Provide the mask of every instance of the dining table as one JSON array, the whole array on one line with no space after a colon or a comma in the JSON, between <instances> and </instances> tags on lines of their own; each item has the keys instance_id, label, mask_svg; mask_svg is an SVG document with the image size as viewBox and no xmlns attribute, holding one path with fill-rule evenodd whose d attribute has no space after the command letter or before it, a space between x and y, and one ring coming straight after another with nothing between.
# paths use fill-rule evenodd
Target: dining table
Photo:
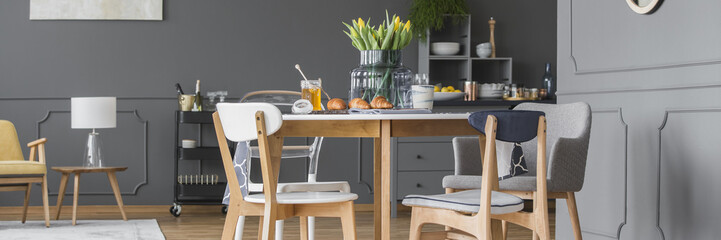
<instances>
[{"instance_id":1,"label":"dining table","mask_svg":"<svg viewBox=\"0 0 721 240\"><path fill-rule=\"evenodd\" d=\"M374 239L391 240L391 235L390 223L391 219L391 204L396 203L390 198L391 186L391 139L397 137L457 136L482 134L468 124L469 113L424 113L420 114L284 114L281 128L274 135L282 143L283 137L324 137L347 138L374 138L373 182L374 193ZM279 154L270 154L274 155L279 158Z\"/></svg>"}]
</instances>

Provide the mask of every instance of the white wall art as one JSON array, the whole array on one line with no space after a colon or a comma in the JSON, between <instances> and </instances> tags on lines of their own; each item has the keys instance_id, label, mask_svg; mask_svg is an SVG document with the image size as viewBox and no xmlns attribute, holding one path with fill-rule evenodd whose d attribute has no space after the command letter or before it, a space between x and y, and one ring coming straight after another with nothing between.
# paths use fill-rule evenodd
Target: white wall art
<instances>
[{"instance_id":1,"label":"white wall art","mask_svg":"<svg viewBox=\"0 0 721 240\"><path fill-rule=\"evenodd\" d=\"M163 20L163 0L30 0L30 20Z\"/></svg>"}]
</instances>

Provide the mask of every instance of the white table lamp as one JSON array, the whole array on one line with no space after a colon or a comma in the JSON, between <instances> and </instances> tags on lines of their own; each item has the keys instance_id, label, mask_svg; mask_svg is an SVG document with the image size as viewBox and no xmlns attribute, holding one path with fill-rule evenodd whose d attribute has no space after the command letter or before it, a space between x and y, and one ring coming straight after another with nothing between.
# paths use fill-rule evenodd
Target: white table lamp
<instances>
[{"instance_id":1,"label":"white table lamp","mask_svg":"<svg viewBox=\"0 0 721 240\"><path fill-rule=\"evenodd\" d=\"M100 128L116 128L116 97L77 97L71 99L71 129L93 129L89 135L85 149L84 162L84 167L103 167L102 159L100 135L94 130Z\"/></svg>"}]
</instances>

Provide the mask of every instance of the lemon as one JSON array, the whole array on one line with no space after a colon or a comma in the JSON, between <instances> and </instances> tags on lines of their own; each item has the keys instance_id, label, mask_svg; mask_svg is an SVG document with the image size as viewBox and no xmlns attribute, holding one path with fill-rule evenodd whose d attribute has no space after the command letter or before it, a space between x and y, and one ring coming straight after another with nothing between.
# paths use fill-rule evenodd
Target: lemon
<instances>
[{"instance_id":1,"label":"lemon","mask_svg":"<svg viewBox=\"0 0 721 240\"><path fill-rule=\"evenodd\" d=\"M440 92L441 91L439 87L438 86L434 86L434 92Z\"/></svg>"},{"instance_id":2,"label":"lemon","mask_svg":"<svg viewBox=\"0 0 721 240\"><path fill-rule=\"evenodd\" d=\"M443 87L441 90L441 92L452 92L447 88L449 87Z\"/></svg>"},{"instance_id":3,"label":"lemon","mask_svg":"<svg viewBox=\"0 0 721 240\"><path fill-rule=\"evenodd\" d=\"M449 90L449 92L454 92L452 91L457 90L452 86L447 86L447 87Z\"/></svg>"},{"instance_id":4,"label":"lemon","mask_svg":"<svg viewBox=\"0 0 721 240\"><path fill-rule=\"evenodd\" d=\"M459 90L455 90L452 92L462 92Z\"/></svg>"}]
</instances>

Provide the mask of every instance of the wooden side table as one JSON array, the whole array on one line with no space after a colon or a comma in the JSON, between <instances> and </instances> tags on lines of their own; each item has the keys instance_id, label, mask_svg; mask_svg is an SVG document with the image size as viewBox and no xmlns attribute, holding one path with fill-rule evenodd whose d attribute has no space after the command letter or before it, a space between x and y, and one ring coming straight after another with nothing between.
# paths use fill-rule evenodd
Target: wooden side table
<instances>
[{"instance_id":1,"label":"wooden side table","mask_svg":"<svg viewBox=\"0 0 721 240\"><path fill-rule=\"evenodd\" d=\"M57 210L55 220L59 219L62 204L68 180L70 174L75 174L74 183L74 192L72 220L72 224L76 226L79 185L79 178L82 173L86 173L105 172L107 175L121 213L123 220L128 221L124 211L124 207L120 193L115 173L118 171L125 171L128 167L100 167L96 168L88 167L51 167L52 170L62 173L59 192L57 202Z\"/></svg>"}]
</instances>

